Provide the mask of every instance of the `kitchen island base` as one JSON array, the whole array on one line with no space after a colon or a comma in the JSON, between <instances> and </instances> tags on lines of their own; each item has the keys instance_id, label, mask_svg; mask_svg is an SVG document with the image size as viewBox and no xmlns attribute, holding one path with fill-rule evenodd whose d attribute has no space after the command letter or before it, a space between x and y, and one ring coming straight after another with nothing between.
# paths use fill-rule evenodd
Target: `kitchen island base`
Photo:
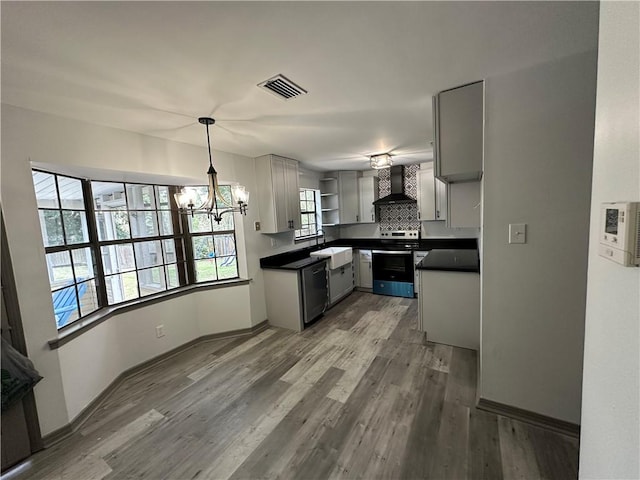
<instances>
[{"instance_id":1,"label":"kitchen island base","mask_svg":"<svg viewBox=\"0 0 640 480\"><path fill-rule=\"evenodd\" d=\"M473 272L445 271L431 270L420 270L420 286L419 303L420 313L420 329L426 332L427 340L431 342L444 344L471 349L478 351L480 344L480 274Z\"/></svg>"}]
</instances>

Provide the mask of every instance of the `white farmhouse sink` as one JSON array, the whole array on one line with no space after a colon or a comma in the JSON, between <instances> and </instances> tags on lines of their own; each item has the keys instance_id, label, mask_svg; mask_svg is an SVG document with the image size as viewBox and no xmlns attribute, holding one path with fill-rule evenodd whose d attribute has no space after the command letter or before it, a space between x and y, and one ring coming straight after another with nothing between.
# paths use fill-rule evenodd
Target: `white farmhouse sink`
<instances>
[{"instance_id":1,"label":"white farmhouse sink","mask_svg":"<svg viewBox=\"0 0 640 480\"><path fill-rule=\"evenodd\" d=\"M329 247L309 253L311 257L319 257L328 259L328 265L331 270L352 262L352 247Z\"/></svg>"}]
</instances>

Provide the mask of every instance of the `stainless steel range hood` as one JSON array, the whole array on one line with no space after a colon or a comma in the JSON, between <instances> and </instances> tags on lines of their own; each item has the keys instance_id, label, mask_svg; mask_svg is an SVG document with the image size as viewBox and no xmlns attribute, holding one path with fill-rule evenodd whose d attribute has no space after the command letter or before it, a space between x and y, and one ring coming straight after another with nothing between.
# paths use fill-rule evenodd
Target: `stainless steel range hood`
<instances>
[{"instance_id":1,"label":"stainless steel range hood","mask_svg":"<svg viewBox=\"0 0 640 480\"><path fill-rule=\"evenodd\" d=\"M390 194L372 203L375 205L404 204L411 203L415 204L417 203L416 199L410 197L405 193L404 176L404 166L392 166L390 170L391 190Z\"/></svg>"}]
</instances>

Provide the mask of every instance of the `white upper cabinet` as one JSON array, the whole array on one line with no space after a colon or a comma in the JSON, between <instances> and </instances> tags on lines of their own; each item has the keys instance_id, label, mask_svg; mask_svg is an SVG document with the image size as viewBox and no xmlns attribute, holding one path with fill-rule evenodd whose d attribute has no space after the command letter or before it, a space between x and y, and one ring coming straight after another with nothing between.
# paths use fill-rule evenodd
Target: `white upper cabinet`
<instances>
[{"instance_id":1,"label":"white upper cabinet","mask_svg":"<svg viewBox=\"0 0 640 480\"><path fill-rule=\"evenodd\" d=\"M300 210L298 172L298 161L274 155L266 155L256 158L256 172L258 180L257 194L259 207L262 233L276 233L300 229Z\"/></svg>"},{"instance_id":2,"label":"white upper cabinet","mask_svg":"<svg viewBox=\"0 0 640 480\"><path fill-rule=\"evenodd\" d=\"M433 98L434 128L434 140L435 176L445 182L450 183L478 180L482 177L483 153L484 93L484 82L481 81L441 92Z\"/></svg>"},{"instance_id":3,"label":"white upper cabinet","mask_svg":"<svg viewBox=\"0 0 640 480\"><path fill-rule=\"evenodd\" d=\"M434 177L434 168L433 163L420 164L420 168L417 172L417 212L418 220L423 221L445 220L447 207L446 202L446 185L442 182Z\"/></svg>"},{"instance_id":4,"label":"white upper cabinet","mask_svg":"<svg viewBox=\"0 0 640 480\"><path fill-rule=\"evenodd\" d=\"M359 212L358 215L358 223L375 223L375 207L372 203L379 198L378 187L378 177L374 176L365 176L357 178L358 186Z\"/></svg>"},{"instance_id":5,"label":"white upper cabinet","mask_svg":"<svg viewBox=\"0 0 640 480\"><path fill-rule=\"evenodd\" d=\"M338 201L339 203L339 224L352 224L358 222L359 207L358 198L358 172L354 171L340 171L336 172L338 181L339 195Z\"/></svg>"},{"instance_id":6,"label":"white upper cabinet","mask_svg":"<svg viewBox=\"0 0 640 480\"><path fill-rule=\"evenodd\" d=\"M447 226L455 228L460 227L473 227L477 228L481 226L481 181L473 181L471 182L455 183L447 185Z\"/></svg>"}]
</instances>

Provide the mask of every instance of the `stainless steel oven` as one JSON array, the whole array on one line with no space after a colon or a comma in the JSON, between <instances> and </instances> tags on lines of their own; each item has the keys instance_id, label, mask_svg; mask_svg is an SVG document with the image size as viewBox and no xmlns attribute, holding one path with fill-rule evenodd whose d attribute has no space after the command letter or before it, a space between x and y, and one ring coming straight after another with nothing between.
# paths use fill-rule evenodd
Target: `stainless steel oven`
<instances>
[{"instance_id":1,"label":"stainless steel oven","mask_svg":"<svg viewBox=\"0 0 640 480\"><path fill-rule=\"evenodd\" d=\"M372 257L373 283L373 293L395 296L409 297L414 298L414 275L413 254L411 250L404 251L372 250Z\"/></svg>"}]
</instances>

